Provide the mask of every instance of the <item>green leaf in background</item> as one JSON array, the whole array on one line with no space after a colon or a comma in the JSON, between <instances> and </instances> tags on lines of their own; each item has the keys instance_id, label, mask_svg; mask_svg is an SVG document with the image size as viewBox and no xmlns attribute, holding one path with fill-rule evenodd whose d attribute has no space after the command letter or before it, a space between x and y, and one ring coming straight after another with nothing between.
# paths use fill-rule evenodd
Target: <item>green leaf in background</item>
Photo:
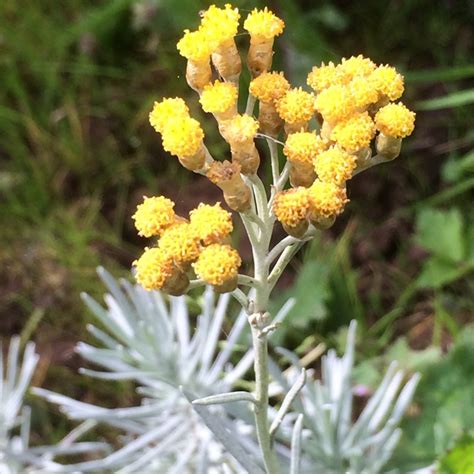
<instances>
[{"instance_id":1,"label":"green leaf in background","mask_svg":"<svg viewBox=\"0 0 474 474\"><path fill-rule=\"evenodd\" d=\"M407 72L405 75L406 82L419 82L448 81L464 79L470 77L474 77L474 65L465 65L465 66L424 70Z\"/></svg>"},{"instance_id":2,"label":"green leaf in background","mask_svg":"<svg viewBox=\"0 0 474 474\"><path fill-rule=\"evenodd\" d=\"M278 308L291 297L295 298L296 303L288 315L285 320L293 327L304 327L311 321L316 321L324 319L327 314L326 305L326 301L329 295L328 280L329 268L328 264L318 259L319 260L309 260L302 266L298 276L292 288L281 295L274 303L274 308Z\"/></svg>"},{"instance_id":3,"label":"green leaf in background","mask_svg":"<svg viewBox=\"0 0 474 474\"><path fill-rule=\"evenodd\" d=\"M453 262L461 262L465 254L465 248L463 235L464 229L464 225L463 218L459 210L454 208L447 211L443 211L427 208L420 211L417 217L416 228L416 239L417 243L440 258Z\"/></svg>"},{"instance_id":4,"label":"green leaf in background","mask_svg":"<svg viewBox=\"0 0 474 474\"><path fill-rule=\"evenodd\" d=\"M437 110L441 109L448 108L458 107L474 103L474 89L470 89L463 91L455 92L442 97L427 100L423 101L417 103L417 110Z\"/></svg>"},{"instance_id":5,"label":"green leaf in background","mask_svg":"<svg viewBox=\"0 0 474 474\"><path fill-rule=\"evenodd\" d=\"M443 179L449 182L454 182L458 181L467 175L474 173L474 150L461 157L456 159L451 159L446 162L442 169Z\"/></svg>"},{"instance_id":6,"label":"green leaf in background","mask_svg":"<svg viewBox=\"0 0 474 474\"><path fill-rule=\"evenodd\" d=\"M472 408L474 404L474 326L467 326L459 335L457 342L445 358L422 369L422 378L415 397L417 412L406 418L402 427L404 434L390 466L398 468L402 472L408 472L412 469L423 467L431 464L451 447L455 441L465 434L474 434L474 412ZM454 471L458 474L464 474L464 471Z\"/></svg>"},{"instance_id":7,"label":"green leaf in background","mask_svg":"<svg viewBox=\"0 0 474 474\"><path fill-rule=\"evenodd\" d=\"M453 449L448 452L441 460L439 468L439 474L470 474L474 473L474 437L466 435L457 442Z\"/></svg>"},{"instance_id":8,"label":"green leaf in background","mask_svg":"<svg viewBox=\"0 0 474 474\"><path fill-rule=\"evenodd\" d=\"M432 257L429 257L425 262L416 283L418 288L431 288L438 289L449 283L453 282L463 275L463 271L450 261L444 260L436 256Z\"/></svg>"}]
</instances>

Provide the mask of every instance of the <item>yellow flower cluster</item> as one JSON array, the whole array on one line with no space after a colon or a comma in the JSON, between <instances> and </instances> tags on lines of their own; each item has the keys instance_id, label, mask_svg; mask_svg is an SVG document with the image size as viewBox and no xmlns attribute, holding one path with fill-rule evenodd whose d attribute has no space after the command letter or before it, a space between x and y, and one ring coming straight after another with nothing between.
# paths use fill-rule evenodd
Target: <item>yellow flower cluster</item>
<instances>
[{"instance_id":1,"label":"yellow flower cluster","mask_svg":"<svg viewBox=\"0 0 474 474\"><path fill-rule=\"evenodd\" d=\"M331 62L314 67L306 78L310 90L292 86L282 72L271 71L274 39L284 31L285 23L268 9L250 11L242 25L250 36L247 64L251 77L246 113L238 113L239 81L242 63L235 41L239 28L240 12L229 3L220 8L212 4L201 16L201 21L196 31L186 30L176 46L187 60L186 81L198 93L202 111L215 115L220 133L230 146L230 159L214 160L204 145L204 133L200 123L190 116L189 108L181 98L166 98L155 103L149 117L151 126L162 136L163 148L177 157L186 168L204 175L222 190L225 203L234 211L251 216L255 207L255 195L251 189L255 184L261 160L256 138L266 136L272 155L272 174L276 191L272 198L272 211L287 232L299 238L304 236L310 224L323 228L330 226L348 203L346 183L357 173L376 163L392 159L399 155L402 140L413 132L416 115L398 100L404 92L404 78L394 67L376 64L362 55L343 58L339 64ZM147 250L136 263L137 279L147 288L163 288L178 295L189 284L188 273L192 268L198 277L224 291L229 291L236 287L240 257L229 245L233 225L230 214L219 205L201 204L190 212L188 220L175 215L173 201L160 196L145 199L133 216L139 234L145 237L159 236L158 246ZM278 166L277 145L282 143L287 168L281 172ZM288 176L292 188L285 190L283 184ZM252 113L258 99L258 120ZM257 211L263 206L257 201Z\"/></svg>"},{"instance_id":2,"label":"yellow flower cluster","mask_svg":"<svg viewBox=\"0 0 474 474\"><path fill-rule=\"evenodd\" d=\"M219 203L212 206L201 203L196 209L190 211L188 220L175 214L173 201L162 196L144 198L143 203L139 205L134 215L135 225L140 235L147 237L159 236L157 247L146 248L142 256L135 263L137 280L146 290L163 289L172 294L182 294L189 285L188 273L192 263L198 277L213 285L220 286L226 283L226 290L236 283L236 278L240 260L237 251L231 248L228 243L233 229L231 214L222 208Z\"/></svg>"}]
</instances>

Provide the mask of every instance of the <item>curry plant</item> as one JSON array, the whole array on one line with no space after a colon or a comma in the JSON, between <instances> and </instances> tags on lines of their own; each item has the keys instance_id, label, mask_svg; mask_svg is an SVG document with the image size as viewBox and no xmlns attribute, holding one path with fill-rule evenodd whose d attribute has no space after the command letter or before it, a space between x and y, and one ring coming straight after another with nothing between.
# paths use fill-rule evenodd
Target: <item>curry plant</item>
<instances>
[{"instance_id":1,"label":"curry plant","mask_svg":"<svg viewBox=\"0 0 474 474\"><path fill-rule=\"evenodd\" d=\"M275 38L283 33L285 22L267 9L250 11L242 26L250 39L246 62L251 78L245 111L238 111L238 95L246 92L239 82L243 64L235 42L239 29L240 12L227 3L222 9L213 5L201 14L200 24L195 31L186 30L177 45L180 54L187 59L186 78L188 84L198 95L203 110L215 118L220 134L230 147L227 156L212 156L205 144L203 129L182 98L162 98L155 103L150 115L150 123L161 136L164 149L176 157L183 167L206 178L221 189L226 206L240 217L252 248L252 274L239 273L241 258L229 239L233 229L232 214L219 203L209 204L202 203L187 216L176 215L173 201L163 196L145 197L133 217L139 234L155 240L135 263L137 281L147 290L162 290L174 296L208 283L219 293L231 293L246 312L251 330L254 353L255 388L252 393L232 392L204 400L196 400L195 404L223 403L239 401L250 403L254 414L256 431L265 471L269 473L279 473L279 464L272 440L273 434L269 421L269 380L268 335L278 327L268 311L271 294L286 267L301 247L320 231L331 227L348 202L347 183L355 175L375 165L392 160L399 155L403 138L411 134L414 128L415 114L398 101L404 90L404 78L390 65L378 65L361 55L314 67L307 76L308 90L292 86L283 72L271 70ZM288 235L274 245L272 238L278 221ZM257 140L268 143L268 159L256 144ZM262 179L264 166L271 168L271 183ZM280 166L280 148L284 155L284 165ZM258 100L258 114L254 111Z\"/></svg>"}]
</instances>

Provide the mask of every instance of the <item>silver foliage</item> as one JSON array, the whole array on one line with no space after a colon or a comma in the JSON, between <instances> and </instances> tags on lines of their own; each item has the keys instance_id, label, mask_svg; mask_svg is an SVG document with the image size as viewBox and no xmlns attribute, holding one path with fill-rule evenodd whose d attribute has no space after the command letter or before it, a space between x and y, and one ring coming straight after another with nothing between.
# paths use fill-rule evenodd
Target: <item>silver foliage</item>
<instances>
[{"instance_id":1,"label":"silver foliage","mask_svg":"<svg viewBox=\"0 0 474 474\"><path fill-rule=\"evenodd\" d=\"M379 386L375 391L356 421L352 422L353 410L352 374L354 362L356 322L352 321L348 332L346 352L342 358L337 357L335 351L331 350L322 359L322 380L309 377L301 397L303 417L306 428L302 445L306 461L300 472L309 473L317 471L329 474L349 473L354 474L377 474L383 472L383 468L391 457L401 435L399 424L403 415L411 401L420 377L417 373L404 383L404 371L397 370L396 363L392 363Z\"/></svg>"},{"instance_id":2,"label":"silver foliage","mask_svg":"<svg viewBox=\"0 0 474 474\"><path fill-rule=\"evenodd\" d=\"M93 420L122 430L121 448L101 459L65 466L49 465L51 472L85 472L109 469L121 473L142 472L146 466L147 472L172 473L198 472L209 473L246 472L242 467L246 461L239 463L223 450L222 446L211 433L202 417L193 408L183 391L192 399L230 391L234 383L241 378L253 362L252 352L248 350L236 365L231 364L230 358L247 324L247 315L241 310L223 343L220 341L230 298L229 294L220 296L215 304L215 293L209 288L204 292L201 313L194 322L189 313L185 297L169 297L169 305L159 292L149 292L126 281L118 282L103 269L98 272L110 292L105 297L107 308L103 307L86 295L83 299L106 330L93 326L88 328L99 342L101 347L80 343L77 350L85 359L105 369L105 371L83 369L83 374L107 380L134 380L138 385L138 392L143 396L141 405L129 408L108 409L81 402L41 389L35 389L36 393L59 405L69 418L80 421ZM250 436L253 428L244 420L250 420L249 406L242 403L230 403L226 411L220 406L212 406L212 419L221 424L225 432L232 430L239 446L250 462L259 465L257 447Z\"/></svg>"},{"instance_id":3,"label":"silver foliage","mask_svg":"<svg viewBox=\"0 0 474 474\"><path fill-rule=\"evenodd\" d=\"M195 318L189 312L185 297L165 299L159 292L149 292L126 281L118 282L102 268L98 271L109 292L105 297L106 308L85 295L84 299L103 328L91 325L88 329L98 342L98 346L80 343L77 352L100 369L83 369L82 374L104 380L130 380L136 382L141 404L128 408L105 408L82 402L42 389L33 389L37 394L58 405L69 418L78 421L79 426L55 447L29 448L29 409L23 406L23 398L38 360L32 344L27 345L22 364L19 363L19 339L12 339L5 369L1 360L0 411L0 474L20 473L87 472L194 474L263 473L259 451L255 441L251 415L253 396L251 392L235 391L234 386L253 364L253 350L247 349L234 366L230 359L240 344L247 348L247 315L241 310L231 327L225 325L230 295L216 297L211 288L206 289L201 301L201 314ZM294 474L324 473L379 474L391 456L401 434L398 425L413 396L419 377L415 374L404 385L404 374L393 364L356 421L352 419L353 406L352 381L356 326L354 321L349 329L345 356L339 358L333 350L322 358L322 380L316 380L312 370L304 371L294 353L280 350L295 366L289 377L272 362L272 393L284 399L279 409L271 409L272 431L282 471ZM78 443L78 438L100 423L113 427L122 433L113 449L104 443ZM69 464L56 462L57 455L88 453L87 461ZM290 301L275 318L281 321L291 306Z\"/></svg>"}]
</instances>

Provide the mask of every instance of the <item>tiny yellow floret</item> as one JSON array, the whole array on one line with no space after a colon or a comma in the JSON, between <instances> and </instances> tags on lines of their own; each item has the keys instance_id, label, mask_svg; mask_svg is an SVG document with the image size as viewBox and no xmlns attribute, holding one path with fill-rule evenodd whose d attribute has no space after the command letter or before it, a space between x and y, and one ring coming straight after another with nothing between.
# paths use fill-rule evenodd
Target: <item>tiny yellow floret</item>
<instances>
[{"instance_id":1,"label":"tiny yellow floret","mask_svg":"<svg viewBox=\"0 0 474 474\"><path fill-rule=\"evenodd\" d=\"M279 192L275 196L273 207L273 211L278 221L289 227L295 227L297 226L306 219L309 207L308 190L304 187L297 187L295 188Z\"/></svg>"},{"instance_id":2,"label":"tiny yellow floret","mask_svg":"<svg viewBox=\"0 0 474 474\"><path fill-rule=\"evenodd\" d=\"M223 135L226 140L227 141L232 144L244 143L254 139L258 131L259 125L258 121L251 116L246 114L240 114L225 122L223 129Z\"/></svg>"},{"instance_id":3,"label":"tiny yellow floret","mask_svg":"<svg viewBox=\"0 0 474 474\"><path fill-rule=\"evenodd\" d=\"M401 97L404 91L404 79L402 75L397 72L395 68L387 65L383 65L376 68L369 77L368 79L383 99L384 96L393 101Z\"/></svg>"},{"instance_id":4,"label":"tiny yellow floret","mask_svg":"<svg viewBox=\"0 0 474 474\"><path fill-rule=\"evenodd\" d=\"M237 278L238 274L238 270L241 264L241 259L237 251L228 245L216 244L212 244L202 250L197 261L192 265L195 271L197 276L212 285L220 286L231 280Z\"/></svg>"},{"instance_id":5,"label":"tiny yellow floret","mask_svg":"<svg viewBox=\"0 0 474 474\"><path fill-rule=\"evenodd\" d=\"M197 153L202 145L204 133L198 121L189 117L181 117L181 118L171 121L165 128L162 134L163 148L168 152L179 157L192 157Z\"/></svg>"},{"instance_id":6,"label":"tiny yellow floret","mask_svg":"<svg viewBox=\"0 0 474 474\"><path fill-rule=\"evenodd\" d=\"M185 222L181 222L173 225L165 230L162 234L159 241L159 248L177 264L184 264L195 261L198 258L200 250L198 238L196 237L190 224Z\"/></svg>"},{"instance_id":7,"label":"tiny yellow floret","mask_svg":"<svg viewBox=\"0 0 474 474\"><path fill-rule=\"evenodd\" d=\"M199 100L204 111L210 113L220 113L225 112L235 105L237 100L238 92L236 85L231 82L224 82L217 80L212 85L212 83L205 86L203 91Z\"/></svg>"},{"instance_id":8,"label":"tiny yellow floret","mask_svg":"<svg viewBox=\"0 0 474 474\"><path fill-rule=\"evenodd\" d=\"M149 120L151 125L157 132L162 133L167 124L171 122L174 119L182 117L189 117L189 109L183 99L177 97L175 98L166 98L159 102L155 102L152 110L149 115Z\"/></svg>"},{"instance_id":9,"label":"tiny yellow floret","mask_svg":"<svg viewBox=\"0 0 474 474\"><path fill-rule=\"evenodd\" d=\"M220 243L221 241L229 236L233 229L232 217L230 213L221 207L220 203L216 203L215 205L211 205L200 203L198 207L190 212L190 225L195 235L201 240L204 245L209 245L215 243Z\"/></svg>"},{"instance_id":10,"label":"tiny yellow floret","mask_svg":"<svg viewBox=\"0 0 474 474\"><path fill-rule=\"evenodd\" d=\"M251 81L249 91L253 95L262 102L266 103L270 103L280 99L284 96L286 92L290 89L290 85L284 76L282 72L265 72Z\"/></svg>"},{"instance_id":11,"label":"tiny yellow floret","mask_svg":"<svg viewBox=\"0 0 474 474\"><path fill-rule=\"evenodd\" d=\"M147 237L156 236L162 234L163 231L174 223L176 218L176 215L174 211L174 202L163 196L157 196L153 197L144 197L143 203L137 206L137 209L135 213L132 217L135 222L135 226L140 236Z\"/></svg>"},{"instance_id":12,"label":"tiny yellow floret","mask_svg":"<svg viewBox=\"0 0 474 474\"><path fill-rule=\"evenodd\" d=\"M212 44L207 37L206 33L202 28L196 31L184 30L184 35L177 44L177 48L180 54L187 59L196 62L201 62L208 61L212 52Z\"/></svg>"},{"instance_id":13,"label":"tiny yellow floret","mask_svg":"<svg viewBox=\"0 0 474 474\"><path fill-rule=\"evenodd\" d=\"M319 154L314 161L314 167L320 181L324 182L333 183L340 186L352 177L353 172L356 167L357 158L336 146L334 146Z\"/></svg>"},{"instance_id":14,"label":"tiny yellow floret","mask_svg":"<svg viewBox=\"0 0 474 474\"><path fill-rule=\"evenodd\" d=\"M321 181L318 178L309 189L308 187L309 207L309 212L311 213L311 217L317 219L321 218L326 219L334 217L342 213L348 201L345 187L340 187L334 183Z\"/></svg>"},{"instance_id":15,"label":"tiny yellow floret","mask_svg":"<svg viewBox=\"0 0 474 474\"><path fill-rule=\"evenodd\" d=\"M377 102L379 98L379 94L377 90L374 86L372 82L367 79L367 77L359 76L354 77L348 85L351 96L354 104L356 108L361 109L365 109L371 104L373 104Z\"/></svg>"},{"instance_id":16,"label":"tiny yellow floret","mask_svg":"<svg viewBox=\"0 0 474 474\"><path fill-rule=\"evenodd\" d=\"M355 111L355 105L353 101L348 87L341 85L333 85L321 91L316 98L315 104L318 111L323 117L326 120L331 123L346 119Z\"/></svg>"},{"instance_id":17,"label":"tiny yellow floret","mask_svg":"<svg viewBox=\"0 0 474 474\"><path fill-rule=\"evenodd\" d=\"M353 56L347 59L343 58L341 62L337 67L339 75L344 82L348 82L355 77L360 76L367 76L371 74L376 68L376 64L371 60L361 55Z\"/></svg>"},{"instance_id":18,"label":"tiny yellow floret","mask_svg":"<svg viewBox=\"0 0 474 474\"><path fill-rule=\"evenodd\" d=\"M328 142L314 132L296 132L289 134L284 146L283 151L288 160L293 163L301 163L312 164L314 158L328 147Z\"/></svg>"},{"instance_id":19,"label":"tiny yellow floret","mask_svg":"<svg viewBox=\"0 0 474 474\"><path fill-rule=\"evenodd\" d=\"M211 5L202 15L201 26L211 44L216 44L217 46L230 40L237 34L240 16L238 8L233 8L230 4L226 4L224 8L220 8L215 5Z\"/></svg>"},{"instance_id":20,"label":"tiny yellow floret","mask_svg":"<svg viewBox=\"0 0 474 474\"><path fill-rule=\"evenodd\" d=\"M337 69L333 62L329 62L326 66L323 62L320 67L314 66L310 72L307 77L307 84L316 92L320 92L324 89L328 88L332 85L339 84L340 80Z\"/></svg>"},{"instance_id":21,"label":"tiny yellow floret","mask_svg":"<svg viewBox=\"0 0 474 474\"><path fill-rule=\"evenodd\" d=\"M145 250L138 260L132 263L136 269L136 274L135 276L138 283L147 290L159 290L163 287L167 280L172 275L173 269L173 265L172 261L163 251L158 248L145 248Z\"/></svg>"},{"instance_id":22,"label":"tiny yellow floret","mask_svg":"<svg viewBox=\"0 0 474 474\"><path fill-rule=\"evenodd\" d=\"M244 23L244 29L248 31L251 36L259 37L268 40L270 40L282 33L285 25L284 21L276 16L266 6L263 10L254 9L247 17Z\"/></svg>"},{"instance_id":23,"label":"tiny yellow floret","mask_svg":"<svg viewBox=\"0 0 474 474\"><path fill-rule=\"evenodd\" d=\"M353 153L358 151L362 148L368 147L376 132L374 123L368 112L362 112L354 115L344 121L337 123L331 131L331 139L347 151Z\"/></svg>"},{"instance_id":24,"label":"tiny yellow floret","mask_svg":"<svg viewBox=\"0 0 474 474\"><path fill-rule=\"evenodd\" d=\"M276 106L278 113L283 120L290 124L295 124L307 122L312 118L315 112L315 102L314 95L305 91L301 88L295 88L288 90L284 96L280 100L276 102Z\"/></svg>"},{"instance_id":25,"label":"tiny yellow floret","mask_svg":"<svg viewBox=\"0 0 474 474\"><path fill-rule=\"evenodd\" d=\"M396 104L389 104L379 110L375 117L376 128L384 135L399 138L403 138L408 136L413 132L415 124L415 118L416 114L408 109L405 105L400 102Z\"/></svg>"}]
</instances>

